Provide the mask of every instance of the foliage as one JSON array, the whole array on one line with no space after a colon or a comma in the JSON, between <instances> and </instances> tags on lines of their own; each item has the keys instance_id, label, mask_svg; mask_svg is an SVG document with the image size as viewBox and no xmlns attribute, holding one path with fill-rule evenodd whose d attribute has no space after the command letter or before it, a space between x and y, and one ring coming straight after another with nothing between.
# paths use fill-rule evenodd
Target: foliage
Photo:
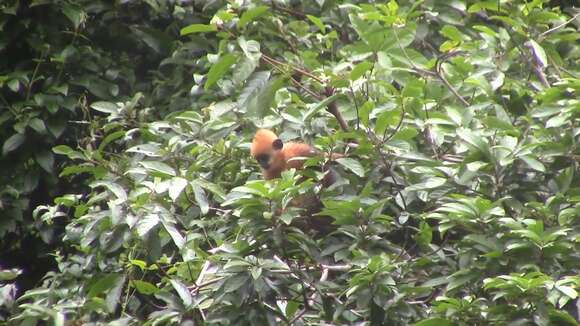
<instances>
[{"instance_id":1,"label":"foliage","mask_svg":"<svg viewBox=\"0 0 580 326\"><path fill-rule=\"evenodd\" d=\"M3 101L11 108L3 123L13 125L4 143L3 165L16 167L10 177L24 178L48 163L32 156L56 157L64 163L58 180L48 168L42 178L69 182L51 204L37 206L31 217L37 230L63 220L63 240L54 251L55 267L35 289L16 295L12 282L21 271L5 269L1 303L13 323L33 324L41 320L54 322L147 324L191 322L221 324L378 324L399 325L576 324L580 261L579 91L580 53L577 10L543 1L512 2L406 1L376 3L323 1L225 2L220 1L120 3L112 7L100 1L81 3L32 3L26 10L46 9L54 21L15 24L50 45L46 51L31 46L32 57L48 61L40 65L28 60L11 72L3 72L2 91L15 93ZM304 171L289 171L276 181L262 181L257 164L249 158L248 147L256 127L275 129L283 140L301 138L325 152L339 151L347 155L332 164L339 178L330 188L319 188L325 159L310 159ZM292 199L313 190L325 205L319 215L330 216L337 228L328 234L296 225L306 212L292 206ZM73 116L84 122L64 138L38 127L53 119L64 123ZM33 131L49 143L35 148ZM64 103L81 97L67 110ZM18 152L17 165L8 152ZM50 154L41 150L55 143ZM24 197L31 192L16 188Z\"/></svg>"}]
</instances>

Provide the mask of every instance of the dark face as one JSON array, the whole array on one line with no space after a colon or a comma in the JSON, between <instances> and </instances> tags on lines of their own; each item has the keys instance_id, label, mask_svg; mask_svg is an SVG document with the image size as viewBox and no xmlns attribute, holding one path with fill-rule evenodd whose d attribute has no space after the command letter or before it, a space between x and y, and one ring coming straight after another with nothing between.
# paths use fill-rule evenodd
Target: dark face
<instances>
[{"instance_id":1,"label":"dark face","mask_svg":"<svg viewBox=\"0 0 580 326\"><path fill-rule=\"evenodd\" d=\"M283 142L279 139L277 139L272 142L272 151L269 153L264 153L260 154L255 157L258 163L263 169L268 170L270 167L272 163L272 157L274 156L275 152L281 150L283 147Z\"/></svg>"},{"instance_id":2,"label":"dark face","mask_svg":"<svg viewBox=\"0 0 580 326\"><path fill-rule=\"evenodd\" d=\"M268 154L261 154L255 157L258 163L262 168L267 170L269 168L270 164L270 155Z\"/></svg>"}]
</instances>

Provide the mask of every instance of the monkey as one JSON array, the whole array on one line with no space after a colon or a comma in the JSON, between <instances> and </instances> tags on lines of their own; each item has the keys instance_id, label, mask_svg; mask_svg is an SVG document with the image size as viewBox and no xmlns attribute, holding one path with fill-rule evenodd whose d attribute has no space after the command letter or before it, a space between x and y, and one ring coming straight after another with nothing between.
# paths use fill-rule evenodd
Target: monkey
<instances>
[{"instance_id":1,"label":"monkey","mask_svg":"<svg viewBox=\"0 0 580 326\"><path fill-rule=\"evenodd\" d=\"M321 153L309 145L304 143L289 142L285 144L277 136L274 132L266 129L259 129L256 133L253 139L250 150L251 154L257 161L261 168L264 179L268 180L280 177L282 172L291 168L301 169L304 163L304 159L294 159L297 158L304 158L319 155Z\"/></svg>"},{"instance_id":2,"label":"monkey","mask_svg":"<svg viewBox=\"0 0 580 326\"><path fill-rule=\"evenodd\" d=\"M306 158L311 157L324 155L324 154L306 143L290 142L284 143L275 133L270 130L264 129L259 129L254 136L250 149L251 156L257 161L261 168L262 174L265 180L269 180L280 177L282 172L291 168L302 169ZM309 228L313 228L319 231L325 232L329 230L330 223L331 219L327 217L315 217L311 215L317 213L323 205L315 194L306 194L292 200L291 206L305 208L309 216L307 221L305 221ZM327 170L322 180L322 186L327 187L335 182L336 177L334 171ZM343 157L343 155L338 153L332 153L330 156L331 160Z\"/></svg>"}]
</instances>

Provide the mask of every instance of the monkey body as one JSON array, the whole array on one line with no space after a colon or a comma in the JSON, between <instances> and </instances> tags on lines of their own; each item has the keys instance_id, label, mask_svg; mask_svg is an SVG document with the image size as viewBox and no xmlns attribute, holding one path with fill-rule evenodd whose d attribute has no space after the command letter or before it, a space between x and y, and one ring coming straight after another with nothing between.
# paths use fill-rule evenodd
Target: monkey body
<instances>
[{"instance_id":1,"label":"monkey body","mask_svg":"<svg viewBox=\"0 0 580 326\"><path fill-rule=\"evenodd\" d=\"M253 139L250 150L251 156L256 159L261 168L264 179L268 180L280 177L282 172L292 168L299 169L303 168L306 157L322 156L325 154L305 143L292 142L284 143L272 131L265 129L259 129L256 133ZM315 229L319 231L328 231L332 229L330 225L331 218L323 216L312 216L319 211L322 205L317 195L313 193L309 193L300 196L291 201L291 206L305 209L308 215L300 224L304 225L308 229ZM328 170L322 180L322 184L325 188L334 182L335 176L332 170ZM334 159L342 156L341 154L333 153L329 156Z\"/></svg>"},{"instance_id":2,"label":"monkey body","mask_svg":"<svg viewBox=\"0 0 580 326\"><path fill-rule=\"evenodd\" d=\"M251 154L257 161L261 168L264 179L268 180L280 177L282 172L291 168L302 169L304 162L304 158L315 156L320 154L318 151L309 145L304 143L289 142L285 144L270 130L260 129L255 134L251 147Z\"/></svg>"}]
</instances>

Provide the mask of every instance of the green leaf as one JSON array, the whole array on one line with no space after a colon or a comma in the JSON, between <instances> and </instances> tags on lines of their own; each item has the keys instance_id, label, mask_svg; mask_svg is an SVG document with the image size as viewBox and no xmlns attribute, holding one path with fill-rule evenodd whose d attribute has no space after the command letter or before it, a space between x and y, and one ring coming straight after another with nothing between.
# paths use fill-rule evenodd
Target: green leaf
<instances>
[{"instance_id":1,"label":"green leaf","mask_svg":"<svg viewBox=\"0 0 580 326\"><path fill-rule=\"evenodd\" d=\"M324 24L323 23L320 18L310 15L306 15L306 16L323 34L326 33L326 29Z\"/></svg>"},{"instance_id":2,"label":"green leaf","mask_svg":"<svg viewBox=\"0 0 580 326\"><path fill-rule=\"evenodd\" d=\"M80 8L75 5L73 5L69 3L63 3L62 7L62 11L65 16L73 23L75 29L77 29L83 21L87 19L87 14Z\"/></svg>"},{"instance_id":3,"label":"green leaf","mask_svg":"<svg viewBox=\"0 0 580 326\"><path fill-rule=\"evenodd\" d=\"M3 281L10 281L15 279L20 275L22 274L22 270L14 268L12 269L4 269L0 270L0 280Z\"/></svg>"},{"instance_id":4,"label":"green leaf","mask_svg":"<svg viewBox=\"0 0 580 326\"><path fill-rule=\"evenodd\" d=\"M360 162L354 159L350 158L340 158L335 160L341 165L347 169L351 171L361 178L365 176L365 171L363 167L360 163Z\"/></svg>"},{"instance_id":5,"label":"green leaf","mask_svg":"<svg viewBox=\"0 0 580 326\"><path fill-rule=\"evenodd\" d=\"M95 102L90 105L90 107L97 111L110 114L117 113L118 113L119 109L117 105L111 102L99 101L100 102Z\"/></svg>"},{"instance_id":6,"label":"green leaf","mask_svg":"<svg viewBox=\"0 0 580 326\"><path fill-rule=\"evenodd\" d=\"M267 6L259 6L248 10L243 13L239 20L237 24L238 29L242 28L250 22L254 20L258 17L269 11L270 8Z\"/></svg>"},{"instance_id":7,"label":"green leaf","mask_svg":"<svg viewBox=\"0 0 580 326\"><path fill-rule=\"evenodd\" d=\"M322 109L327 107L327 105L331 103L337 99L337 98L342 95L337 93L325 98L310 108L308 110L304 115L304 121L310 121L314 116L314 115Z\"/></svg>"},{"instance_id":8,"label":"green leaf","mask_svg":"<svg viewBox=\"0 0 580 326\"><path fill-rule=\"evenodd\" d=\"M99 145L98 150L102 152L107 145L113 141L120 138L124 137L126 133L124 130L120 130L118 131L117 131L107 135L102 141Z\"/></svg>"},{"instance_id":9,"label":"green leaf","mask_svg":"<svg viewBox=\"0 0 580 326\"><path fill-rule=\"evenodd\" d=\"M426 319L416 323L412 324L412 326L452 326L455 324L451 321L443 318L429 318L431 319Z\"/></svg>"},{"instance_id":10,"label":"green leaf","mask_svg":"<svg viewBox=\"0 0 580 326\"><path fill-rule=\"evenodd\" d=\"M205 193L202 187L195 181L190 183L194 193L194 197L196 202L199 206L202 214L205 215L209 212L209 204Z\"/></svg>"},{"instance_id":11,"label":"green leaf","mask_svg":"<svg viewBox=\"0 0 580 326\"><path fill-rule=\"evenodd\" d=\"M230 53L223 55L216 63L212 65L207 75L207 79L204 86L204 89L207 90L221 78L237 60L236 56Z\"/></svg>"},{"instance_id":12,"label":"green leaf","mask_svg":"<svg viewBox=\"0 0 580 326\"><path fill-rule=\"evenodd\" d=\"M242 91L240 93L237 103L238 108L243 112L247 112L251 116L256 116L261 117L266 109L269 108L269 102L267 108L265 103L259 103L261 93L266 89L270 76L270 71L258 71L253 74Z\"/></svg>"},{"instance_id":13,"label":"green leaf","mask_svg":"<svg viewBox=\"0 0 580 326\"><path fill-rule=\"evenodd\" d=\"M142 161L138 163L144 167L147 171L152 172L155 174L160 174L170 176L176 176L175 170L171 167L168 165L162 162L156 161Z\"/></svg>"},{"instance_id":14,"label":"green leaf","mask_svg":"<svg viewBox=\"0 0 580 326\"><path fill-rule=\"evenodd\" d=\"M34 118L29 121L28 125L38 133L40 134L44 134L46 131L46 127L44 121L41 121L43 120L36 118Z\"/></svg>"},{"instance_id":15,"label":"green leaf","mask_svg":"<svg viewBox=\"0 0 580 326\"><path fill-rule=\"evenodd\" d=\"M544 165L539 161L533 157L531 156L520 156L519 158L526 162L528 166L537 171L542 172L546 172L546 169Z\"/></svg>"},{"instance_id":16,"label":"green leaf","mask_svg":"<svg viewBox=\"0 0 580 326\"><path fill-rule=\"evenodd\" d=\"M124 189L119 184L112 182L102 180L104 181L97 181L92 183L90 187L95 188L100 186L104 187L115 195L119 200L123 202L127 200L127 195Z\"/></svg>"},{"instance_id":17,"label":"green leaf","mask_svg":"<svg viewBox=\"0 0 580 326\"><path fill-rule=\"evenodd\" d=\"M131 280L131 285L140 293L144 295L152 295L159 292L160 290L154 285L148 282L139 280Z\"/></svg>"},{"instance_id":18,"label":"green leaf","mask_svg":"<svg viewBox=\"0 0 580 326\"><path fill-rule=\"evenodd\" d=\"M109 274L99 278L99 280L90 287L88 293L87 292L87 297L91 298L101 294L102 293L112 288L120 277L120 275L116 274Z\"/></svg>"},{"instance_id":19,"label":"green leaf","mask_svg":"<svg viewBox=\"0 0 580 326\"><path fill-rule=\"evenodd\" d=\"M16 133L18 134L15 134L10 137L4 142L2 151L4 156L20 147L24 142L26 140L26 136L22 134Z\"/></svg>"},{"instance_id":20,"label":"green leaf","mask_svg":"<svg viewBox=\"0 0 580 326\"><path fill-rule=\"evenodd\" d=\"M170 282L173 287L176 291L181 299L184 306L187 307L191 306L193 302L193 299L191 294L188 288L180 281L176 279L171 279Z\"/></svg>"},{"instance_id":21,"label":"green leaf","mask_svg":"<svg viewBox=\"0 0 580 326\"><path fill-rule=\"evenodd\" d=\"M179 196L185 188L189 182L185 179L180 177L175 177L171 179L169 184L168 193L171 199L175 202Z\"/></svg>"},{"instance_id":22,"label":"green leaf","mask_svg":"<svg viewBox=\"0 0 580 326\"><path fill-rule=\"evenodd\" d=\"M201 24L192 24L185 27L180 30L180 35L182 36L194 33L198 33L215 32L217 31L217 26L212 24L211 25Z\"/></svg>"},{"instance_id":23,"label":"green leaf","mask_svg":"<svg viewBox=\"0 0 580 326\"><path fill-rule=\"evenodd\" d=\"M401 118L401 114L395 110L387 111L383 112L377 117L374 130L377 135L383 135L389 126L396 126L399 122Z\"/></svg>"},{"instance_id":24,"label":"green leaf","mask_svg":"<svg viewBox=\"0 0 580 326\"><path fill-rule=\"evenodd\" d=\"M544 50L537 42L533 40L529 40L528 43L529 44L531 48L533 53L532 53L538 62L539 63L540 63L542 68L548 66L548 62L546 54Z\"/></svg>"},{"instance_id":25,"label":"green leaf","mask_svg":"<svg viewBox=\"0 0 580 326\"><path fill-rule=\"evenodd\" d=\"M53 171L54 161L54 157L53 153L47 150L43 150L35 152L35 157L36 161L46 172L51 173L55 171Z\"/></svg>"},{"instance_id":26,"label":"green leaf","mask_svg":"<svg viewBox=\"0 0 580 326\"><path fill-rule=\"evenodd\" d=\"M80 152L74 150L68 146L66 145L60 145L53 147L52 151L56 154L63 155L65 155L71 159L86 159L86 157Z\"/></svg>"},{"instance_id":27,"label":"green leaf","mask_svg":"<svg viewBox=\"0 0 580 326\"><path fill-rule=\"evenodd\" d=\"M373 67L373 64L367 61L363 61L355 66L352 70L350 74L350 80L353 81L358 79L362 76Z\"/></svg>"},{"instance_id":28,"label":"green leaf","mask_svg":"<svg viewBox=\"0 0 580 326\"><path fill-rule=\"evenodd\" d=\"M469 130L465 129L457 129L457 135L464 141L473 148L479 151L484 154L489 154L489 146L487 142L480 136Z\"/></svg>"},{"instance_id":29,"label":"green leaf","mask_svg":"<svg viewBox=\"0 0 580 326\"><path fill-rule=\"evenodd\" d=\"M158 216L153 214L149 214L140 218L136 225L137 234L141 237L143 237L147 235L152 229L158 225L160 221Z\"/></svg>"}]
</instances>

